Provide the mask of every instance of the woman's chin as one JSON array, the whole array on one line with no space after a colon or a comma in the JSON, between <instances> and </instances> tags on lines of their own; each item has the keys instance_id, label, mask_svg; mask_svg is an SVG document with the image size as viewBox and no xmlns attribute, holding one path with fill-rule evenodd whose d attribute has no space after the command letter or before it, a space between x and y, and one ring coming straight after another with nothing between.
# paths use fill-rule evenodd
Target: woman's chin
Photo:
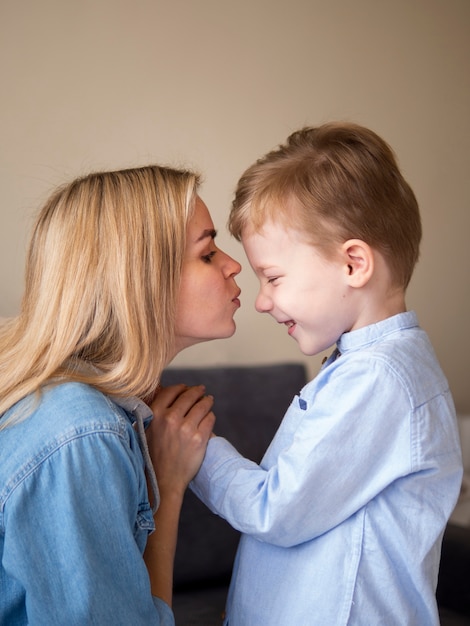
<instances>
[{"instance_id":1,"label":"woman's chin","mask_svg":"<svg viewBox=\"0 0 470 626\"><path fill-rule=\"evenodd\" d=\"M229 321L219 326L213 325L208 333L206 338L201 341L209 341L213 340L224 339L232 337L235 333L236 329L236 325L235 321L232 317Z\"/></svg>"},{"instance_id":2,"label":"woman's chin","mask_svg":"<svg viewBox=\"0 0 470 626\"><path fill-rule=\"evenodd\" d=\"M214 330L210 337L200 340L205 342L215 340L226 339L231 337L235 334L236 328L235 321L229 328L222 329L218 332Z\"/></svg>"},{"instance_id":3,"label":"woman's chin","mask_svg":"<svg viewBox=\"0 0 470 626\"><path fill-rule=\"evenodd\" d=\"M235 334L236 328L236 323L232 320L232 323L223 328L217 329L212 328L207 334L195 336L177 336L176 341L176 347L175 354L179 353L185 349L201 343L205 343L210 341L230 338Z\"/></svg>"}]
</instances>

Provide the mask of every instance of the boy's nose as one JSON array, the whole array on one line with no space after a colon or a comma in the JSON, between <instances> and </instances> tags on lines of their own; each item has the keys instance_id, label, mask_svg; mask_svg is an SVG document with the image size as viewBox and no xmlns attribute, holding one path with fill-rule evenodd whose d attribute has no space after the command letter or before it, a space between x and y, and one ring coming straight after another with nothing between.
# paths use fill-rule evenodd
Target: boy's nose
<instances>
[{"instance_id":1,"label":"boy's nose","mask_svg":"<svg viewBox=\"0 0 470 626\"><path fill-rule=\"evenodd\" d=\"M272 310L272 300L260 291L257 296L255 302L255 307L256 311L261 313L268 312Z\"/></svg>"}]
</instances>

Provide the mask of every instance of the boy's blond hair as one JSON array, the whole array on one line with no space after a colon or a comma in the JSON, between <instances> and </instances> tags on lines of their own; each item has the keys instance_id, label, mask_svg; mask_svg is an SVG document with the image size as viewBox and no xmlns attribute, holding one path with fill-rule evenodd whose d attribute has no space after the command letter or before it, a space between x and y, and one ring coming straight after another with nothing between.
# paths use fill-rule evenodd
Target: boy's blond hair
<instances>
[{"instance_id":1,"label":"boy's blond hair","mask_svg":"<svg viewBox=\"0 0 470 626\"><path fill-rule=\"evenodd\" d=\"M26 286L20 314L0 329L0 416L20 399L37 390L50 380L68 380L86 382L107 393L128 396L148 397L154 393L164 366L172 355L177 300L186 242L186 227L193 210L199 179L195 173L153 165L119 171L96 173L80 178L57 190L46 203L38 217L33 232L26 264ZM0 428L6 425L1 419Z\"/></svg>"},{"instance_id":2,"label":"boy's blond hair","mask_svg":"<svg viewBox=\"0 0 470 626\"><path fill-rule=\"evenodd\" d=\"M261 158L244 172L238 184L229 219L229 230L239 241L246 227L259 232L266 220L278 221L303 233L309 242L323 250L326 256L332 255L333 245L354 238L363 240L383 255L389 266L395 284L406 290L419 255L419 248L422 232L418 205L414 193L401 174L390 146L371 130L352 123L329 123L315 128L306 127L290 135L285 143Z\"/></svg>"}]
</instances>

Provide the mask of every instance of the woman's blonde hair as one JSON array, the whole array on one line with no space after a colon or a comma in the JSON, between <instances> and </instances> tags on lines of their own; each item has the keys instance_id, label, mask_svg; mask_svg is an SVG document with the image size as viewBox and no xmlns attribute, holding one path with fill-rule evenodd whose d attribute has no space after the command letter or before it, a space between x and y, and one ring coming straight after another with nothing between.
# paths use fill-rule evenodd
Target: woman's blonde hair
<instances>
[{"instance_id":1,"label":"woman's blonde hair","mask_svg":"<svg viewBox=\"0 0 470 626\"><path fill-rule=\"evenodd\" d=\"M7 322L0 330L0 416L22 398L40 389L47 381L61 380L85 382L108 394L146 398L155 392L163 368L173 354L176 306L186 242L186 228L193 209L200 178L193 172L152 165L144 167L90 174L58 189L44 205L34 227L27 258L25 291L19 316Z\"/></svg>"},{"instance_id":2,"label":"woman's blonde hair","mask_svg":"<svg viewBox=\"0 0 470 626\"><path fill-rule=\"evenodd\" d=\"M418 258L422 231L418 205L414 193L400 172L393 152L387 143L371 130L352 123L331 122L318 127L301 129L289 136L286 142L260 159L245 171L238 184L229 220L229 230L239 240L245 228L260 230L267 219L278 221L303 233L308 241L322 250L326 256L331 255L335 244L353 238L361 239L383 254L392 273L394 283L404 288L408 285Z\"/></svg>"}]
</instances>

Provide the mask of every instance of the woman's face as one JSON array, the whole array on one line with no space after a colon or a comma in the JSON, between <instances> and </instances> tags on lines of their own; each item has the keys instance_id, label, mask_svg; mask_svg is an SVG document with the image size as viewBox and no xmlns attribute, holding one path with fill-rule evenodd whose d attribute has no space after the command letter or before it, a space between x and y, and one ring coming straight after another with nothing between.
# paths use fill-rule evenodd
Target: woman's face
<instances>
[{"instance_id":1,"label":"woman's face","mask_svg":"<svg viewBox=\"0 0 470 626\"><path fill-rule=\"evenodd\" d=\"M176 327L176 351L179 352L185 348L195 344L213 339L231 337L235 331L234 313L240 306L239 296L240 290L235 281L235 277L241 270L241 265L217 247L214 240L216 233L209 211L203 201L197 197L193 215L188 224L187 233L187 241L177 308Z\"/></svg>"}]
</instances>

